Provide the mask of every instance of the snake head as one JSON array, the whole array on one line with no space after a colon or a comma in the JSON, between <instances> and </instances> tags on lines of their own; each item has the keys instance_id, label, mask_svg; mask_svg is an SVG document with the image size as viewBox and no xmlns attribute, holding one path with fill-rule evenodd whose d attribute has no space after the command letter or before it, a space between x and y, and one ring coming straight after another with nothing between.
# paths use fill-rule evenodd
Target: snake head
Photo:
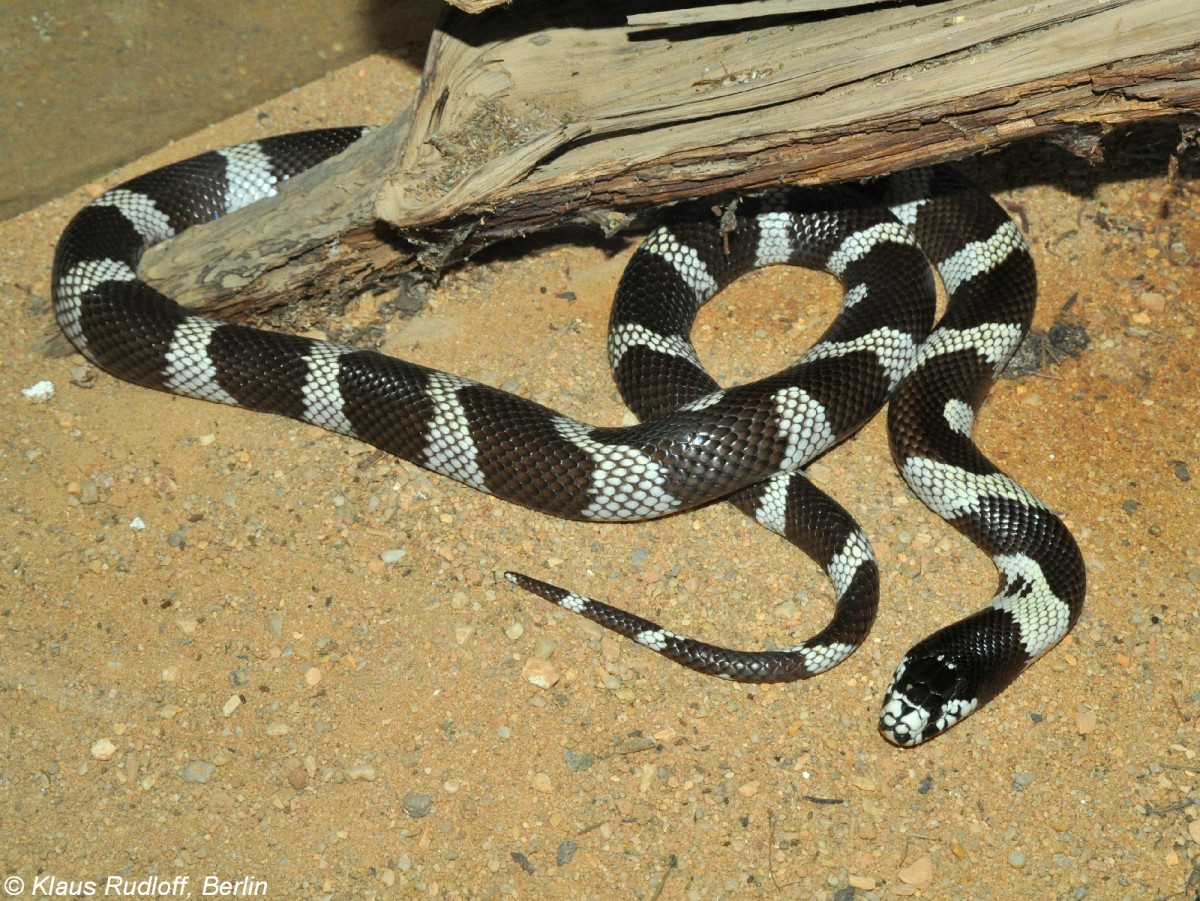
<instances>
[{"instance_id":1,"label":"snake head","mask_svg":"<svg viewBox=\"0 0 1200 901\"><path fill-rule=\"evenodd\" d=\"M974 711L981 704L977 662L946 651L922 656L915 647L899 664L886 693L880 717L880 730L888 740L899 746L910 747L920 744L942 733Z\"/></svg>"}]
</instances>

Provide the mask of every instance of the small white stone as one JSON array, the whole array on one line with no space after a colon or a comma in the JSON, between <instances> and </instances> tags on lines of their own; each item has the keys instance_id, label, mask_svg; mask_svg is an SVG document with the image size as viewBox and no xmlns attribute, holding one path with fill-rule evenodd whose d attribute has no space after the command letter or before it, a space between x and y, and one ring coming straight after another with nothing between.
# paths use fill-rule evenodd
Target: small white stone
<instances>
[{"instance_id":1,"label":"small white stone","mask_svg":"<svg viewBox=\"0 0 1200 901\"><path fill-rule=\"evenodd\" d=\"M91 745L90 752L93 758L100 760L111 760L115 755L117 750L115 745L109 738L103 738L96 741Z\"/></svg>"},{"instance_id":2,"label":"small white stone","mask_svg":"<svg viewBox=\"0 0 1200 901\"><path fill-rule=\"evenodd\" d=\"M53 382L46 380L42 380L27 388L21 390L21 394L35 403L46 403L53 399L55 392Z\"/></svg>"}]
</instances>

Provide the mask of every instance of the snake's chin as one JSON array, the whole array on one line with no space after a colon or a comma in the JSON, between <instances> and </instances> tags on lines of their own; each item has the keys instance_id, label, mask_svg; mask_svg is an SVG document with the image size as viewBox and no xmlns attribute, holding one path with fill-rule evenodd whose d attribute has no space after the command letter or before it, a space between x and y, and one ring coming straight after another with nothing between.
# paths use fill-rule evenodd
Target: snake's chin
<instances>
[{"instance_id":1,"label":"snake's chin","mask_svg":"<svg viewBox=\"0 0 1200 901\"><path fill-rule=\"evenodd\" d=\"M932 739L965 718L977 708L980 702L975 668L947 654L936 654L927 657L907 658L901 662L886 693L880 717L880 732L892 743L902 747L911 747Z\"/></svg>"}]
</instances>

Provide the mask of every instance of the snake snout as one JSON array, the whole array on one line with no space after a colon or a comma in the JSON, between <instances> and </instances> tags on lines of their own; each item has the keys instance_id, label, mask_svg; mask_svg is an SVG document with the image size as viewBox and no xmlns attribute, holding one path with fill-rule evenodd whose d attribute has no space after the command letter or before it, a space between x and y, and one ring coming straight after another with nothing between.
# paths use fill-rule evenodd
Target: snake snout
<instances>
[{"instance_id":1,"label":"snake snout","mask_svg":"<svg viewBox=\"0 0 1200 901\"><path fill-rule=\"evenodd\" d=\"M956 654L936 653L928 656L909 656L899 665L886 694L880 718L880 729L884 736L897 745L908 747L922 743L942 733L974 711L979 705L978 666Z\"/></svg>"}]
</instances>

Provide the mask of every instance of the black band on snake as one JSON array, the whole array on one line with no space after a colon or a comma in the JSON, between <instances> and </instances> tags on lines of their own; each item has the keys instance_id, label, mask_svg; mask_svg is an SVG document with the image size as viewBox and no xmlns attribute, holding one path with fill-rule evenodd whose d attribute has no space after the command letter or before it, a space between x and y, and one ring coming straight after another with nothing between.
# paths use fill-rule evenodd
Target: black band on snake
<instances>
[{"instance_id":1,"label":"black band on snake","mask_svg":"<svg viewBox=\"0 0 1200 901\"><path fill-rule=\"evenodd\" d=\"M987 460L971 442L971 425L991 385L1029 328L1037 293L1033 262L1018 229L996 203L948 169L921 170L862 185L800 190L778 188L739 203L732 231L709 210L695 210L651 234L632 258L618 288L610 321L608 355L621 395L642 423L620 428L591 426L495 388L369 351L197 317L137 278L136 269L146 247L275 192L280 182L346 148L365 130L348 128L280 136L208 153L141 176L100 196L74 218L59 241L53 273L55 318L73 345L104 371L146 387L290 417L347 435L502 499L564 518L608 522L652 519L724 499L814 557L835 585L836 611L824 631L799 646L776 651L738 652L678 635L648 620L521 575L508 574L513 582L698 671L740 681L773 682L806 678L835 666L862 644L875 618L880 579L868 540L846 511L807 480L801 467L858 429L890 398L888 425L894 457L906 482L925 503L990 553L1001 574L1000 590L985 609L922 640L900 662L884 700L879 728L895 744L913 746L941 733L990 700L1069 631L1081 612L1085 588L1084 562L1073 539L1056 515ZM833 273L845 289L841 313L817 343L790 367L750 384L722 389L703 369L688 337L695 314L722 287L751 269L780 262ZM938 268L950 302L934 329L935 293L929 260Z\"/></svg>"}]
</instances>

